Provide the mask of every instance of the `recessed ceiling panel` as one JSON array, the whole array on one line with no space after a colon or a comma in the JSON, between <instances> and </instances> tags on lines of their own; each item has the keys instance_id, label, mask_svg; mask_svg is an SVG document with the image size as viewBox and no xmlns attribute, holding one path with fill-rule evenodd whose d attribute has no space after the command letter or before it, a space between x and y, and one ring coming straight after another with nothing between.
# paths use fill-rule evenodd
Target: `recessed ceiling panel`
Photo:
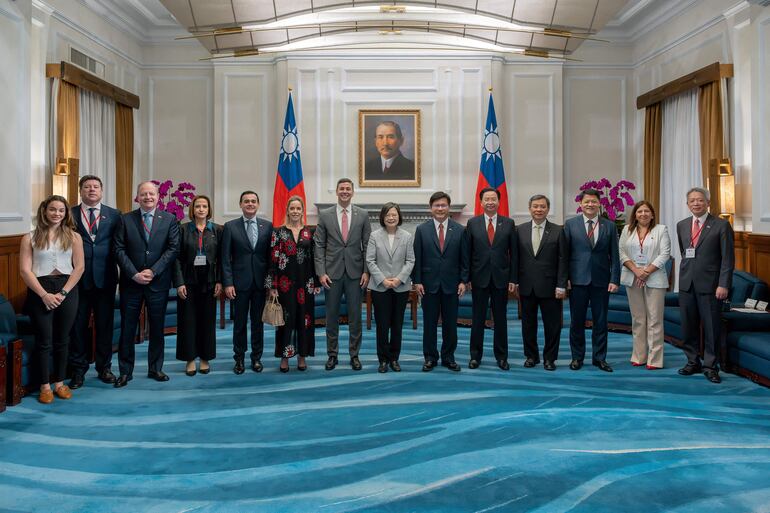
<instances>
[{"instance_id":1,"label":"recessed ceiling panel","mask_svg":"<svg viewBox=\"0 0 770 513\"><path fill-rule=\"evenodd\" d=\"M539 26L550 26L554 11L556 0L517 0L514 12L514 22L532 24ZM586 0L587 3L592 0Z\"/></svg>"},{"instance_id":2,"label":"recessed ceiling panel","mask_svg":"<svg viewBox=\"0 0 770 513\"><path fill-rule=\"evenodd\" d=\"M215 26L232 25L236 23L233 11L231 0L189 0L192 7L193 16L198 27L208 27Z\"/></svg>"},{"instance_id":3,"label":"recessed ceiling panel","mask_svg":"<svg viewBox=\"0 0 770 513\"><path fill-rule=\"evenodd\" d=\"M233 8L237 20L239 24L254 22L271 21L275 19L274 3L270 1L238 0L232 0ZM287 4L292 5L294 2L279 1L275 4Z\"/></svg>"}]
</instances>

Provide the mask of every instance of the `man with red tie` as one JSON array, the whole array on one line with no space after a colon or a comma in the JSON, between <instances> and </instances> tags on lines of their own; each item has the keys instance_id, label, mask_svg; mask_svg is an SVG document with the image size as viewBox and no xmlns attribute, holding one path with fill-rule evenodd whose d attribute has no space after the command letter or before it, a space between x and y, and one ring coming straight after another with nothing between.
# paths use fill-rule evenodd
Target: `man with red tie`
<instances>
[{"instance_id":1,"label":"man with red tie","mask_svg":"<svg viewBox=\"0 0 770 513\"><path fill-rule=\"evenodd\" d=\"M734 269L734 233L731 224L723 219L709 215L708 210L710 201L709 192L702 188L696 187L687 192L687 204L692 216L682 220L676 225L681 255L679 279L679 300L683 337L683 350L689 362L677 372L682 375L690 375L703 371L707 379L714 383L720 383L717 355L720 338L720 314L722 303L728 296ZM704 350L702 364L699 354L701 324L703 328Z\"/></svg>"},{"instance_id":2,"label":"man with red tie","mask_svg":"<svg viewBox=\"0 0 770 513\"><path fill-rule=\"evenodd\" d=\"M507 313L508 292L515 293L518 280L518 246L514 220L510 218L498 215L501 192L493 188L485 188L480 191L479 196L483 209L483 214L469 219L464 234L470 257L469 275L472 288L472 319L469 368L474 369L479 367L482 358L486 315L490 301L494 326L494 339L493 350L498 367L505 371L509 370L508 355Z\"/></svg>"}]
</instances>

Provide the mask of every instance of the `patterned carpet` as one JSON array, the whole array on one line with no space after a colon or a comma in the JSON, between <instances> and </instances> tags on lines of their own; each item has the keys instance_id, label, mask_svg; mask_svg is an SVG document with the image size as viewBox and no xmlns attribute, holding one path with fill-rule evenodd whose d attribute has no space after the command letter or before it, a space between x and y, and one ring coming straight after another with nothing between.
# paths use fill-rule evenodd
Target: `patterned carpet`
<instances>
[{"instance_id":1,"label":"patterned carpet","mask_svg":"<svg viewBox=\"0 0 770 513\"><path fill-rule=\"evenodd\" d=\"M126 389L115 390L93 378L93 370L73 399L44 406L29 398L0 415L0 511L71 512L475 512L770 512L770 390L726 373L720 387L699 376L685 378L675 374L684 357L674 347L666 346L666 369L654 372L629 365L630 335L611 334L608 360L617 370L609 375L589 365L577 373L569 370L568 330L564 329L558 370L523 369L519 321L510 321L512 371L498 371L491 356L491 333L487 332L487 356L479 370L467 370L469 329L461 329L458 360L465 368L458 374L442 368L422 374L421 331L406 328L401 373L377 374L373 331L364 331L363 372L352 372L345 359L335 371L326 373L323 331L318 331L319 349L307 372L278 373L278 361L266 356L264 373L232 374L229 329L219 331L219 356L210 375L184 376L184 363L174 361L174 338L167 338L166 367L172 380L162 385L146 378L146 343L138 347L136 376ZM265 346L272 347L272 332Z\"/></svg>"}]
</instances>

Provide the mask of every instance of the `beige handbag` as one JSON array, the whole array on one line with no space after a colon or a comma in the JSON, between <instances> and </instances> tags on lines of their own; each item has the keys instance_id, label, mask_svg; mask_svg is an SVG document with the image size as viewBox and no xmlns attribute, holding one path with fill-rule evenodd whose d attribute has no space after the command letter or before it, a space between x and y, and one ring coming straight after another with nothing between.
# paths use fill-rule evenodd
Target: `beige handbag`
<instances>
[{"instance_id":1,"label":"beige handbag","mask_svg":"<svg viewBox=\"0 0 770 513\"><path fill-rule=\"evenodd\" d=\"M262 317L262 321L267 324L277 327L285 325L285 322L282 307L278 301L277 297L269 297L263 310Z\"/></svg>"}]
</instances>

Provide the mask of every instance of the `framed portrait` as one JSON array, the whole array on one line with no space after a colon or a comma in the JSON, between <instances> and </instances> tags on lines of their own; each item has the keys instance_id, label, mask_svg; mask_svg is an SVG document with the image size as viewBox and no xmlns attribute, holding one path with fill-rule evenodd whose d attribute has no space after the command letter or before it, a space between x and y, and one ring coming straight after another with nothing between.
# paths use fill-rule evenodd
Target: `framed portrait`
<instances>
[{"instance_id":1,"label":"framed portrait","mask_svg":"<svg viewBox=\"0 0 770 513\"><path fill-rule=\"evenodd\" d=\"M421 145L420 110L395 109L391 110L360 109L359 114L359 186L364 187L419 187L421 183Z\"/></svg>"}]
</instances>

